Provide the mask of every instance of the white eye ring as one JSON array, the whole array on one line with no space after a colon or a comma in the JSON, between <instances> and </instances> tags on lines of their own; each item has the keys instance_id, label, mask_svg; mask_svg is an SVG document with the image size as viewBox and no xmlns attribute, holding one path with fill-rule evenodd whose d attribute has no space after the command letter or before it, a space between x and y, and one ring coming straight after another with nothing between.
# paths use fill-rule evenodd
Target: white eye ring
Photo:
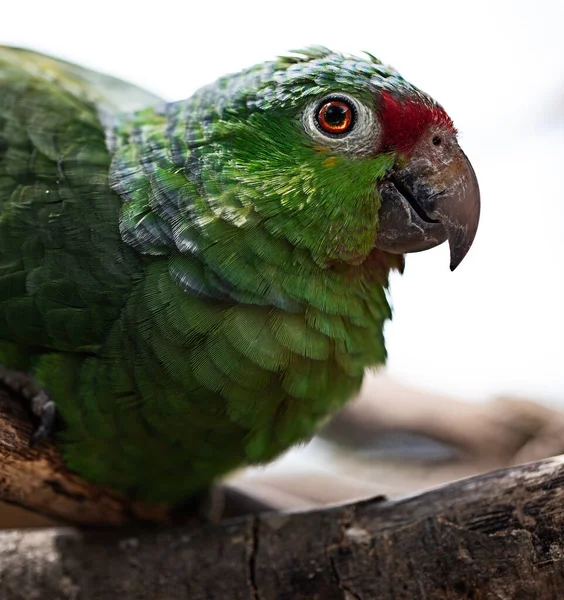
<instances>
[{"instance_id":1,"label":"white eye ring","mask_svg":"<svg viewBox=\"0 0 564 600\"><path fill-rule=\"evenodd\" d=\"M302 124L307 134L318 144L343 153L359 155L366 155L374 152L380 137L381 127L372 110L349 95L341 92L336 92L322 97L308 104L302 115ZM352 109L352 123L349 129L342 133L328 133L323 130L319 122L319 112L328 102L335 102L344 103Z\"/></svg>"}]
</instances>

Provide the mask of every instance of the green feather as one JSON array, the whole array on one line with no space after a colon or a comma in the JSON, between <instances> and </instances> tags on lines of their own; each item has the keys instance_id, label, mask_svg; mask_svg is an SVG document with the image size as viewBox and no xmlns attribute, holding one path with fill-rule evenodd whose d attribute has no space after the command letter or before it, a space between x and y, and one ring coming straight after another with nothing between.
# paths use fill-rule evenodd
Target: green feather
<instances>
[{"instance_id":1,"label":"green feather","mask_svg":"<svg viewBox=\"0 0 564 600\"><path fill-rule=\"evenodd\" d=\"M146 500L176 503L204 488L228 471L248 463L264 463L298 442L308 439L327 416L341 407L359 389L365 368L386 360L382 329L390 314L385 292L390 268L401 268L401 259L374 249L380 201L375 184L397 160L395 154L343 151L319 144L305 131L301 115L313 101L338 90L370 106L378 89L421 94L391 69L374 60L345 57L318 46L220 79L185 101L168 104L126 83L32 52L0 47L0 364L30 371L55 399L63 426L57 438L68 466L90 480Z\"/></svg>"}]
</instances>

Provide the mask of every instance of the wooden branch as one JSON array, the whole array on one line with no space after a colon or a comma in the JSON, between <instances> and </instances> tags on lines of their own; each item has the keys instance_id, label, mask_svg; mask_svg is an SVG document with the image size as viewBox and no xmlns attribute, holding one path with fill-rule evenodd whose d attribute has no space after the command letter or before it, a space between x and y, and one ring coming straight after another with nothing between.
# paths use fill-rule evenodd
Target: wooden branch
<instances>
[{"instance_id":1,"label":"wooden branch","mask_svg":"<svg viewBox=\"0 0 564 600\"><path fill-rule=\"evenodd\" d=\"M113 599L225 599L246 598L255 600L286 599L409 599L560 599L564 585L564 458L560 457L464 480L402 501L390 502L375 499L351 505L296 514L267 514L192 528L96 531L63 529L0 532L0 596L5 600L36 598L95 600Z\"/></svg>"},{"instance_id":2,"label":"wooden branch","mask_svg":"<svg viewBox=\"0 0 564 600\"><path fill-rule=\"evenodd\" d=\"M354 504L294 514L269 514L189 527L151 529L140 520L171 524L176 518L163 509L133 503L108 490L94 487L67 471L54 447L27 448L31 429L29 416L18 401L0 392L0 498L58 518L85 525L129 525L129 529L81 530L66 528L0 532L0 599L5 600L35 598L97 600L120 598L152 599L201 598L300 599L440 599L559 598L564 584L564 456L456 482L405 500L392 502L377 498Z\"/></svg>"},{"instance_id":3,"label":"wooden branch","mask_svg":"<svg viewBox=\"0 0 564 600\"><path fill-rule=\"evenodd\" d=\"M376 449L382 442L382 436L388 434L388 456L392 455L391 438L399 432L403 434L414 434L435 443L434 452L437 456L437 442L444 446L444 459L454 455L462 460L491 463L490 469L529 462L564 453L564 412L560 410L523 397L495 397L485 402L466 402L449 395L442 395L407 386L383 372L376 374L369 371L366 375L360 394L333 419L322 434L343 445L364 450ZM411 446L413 453L421 458L425 450L423 439ZM402 449L405 461L405 442Z\"/></svg>"}]
</instances>

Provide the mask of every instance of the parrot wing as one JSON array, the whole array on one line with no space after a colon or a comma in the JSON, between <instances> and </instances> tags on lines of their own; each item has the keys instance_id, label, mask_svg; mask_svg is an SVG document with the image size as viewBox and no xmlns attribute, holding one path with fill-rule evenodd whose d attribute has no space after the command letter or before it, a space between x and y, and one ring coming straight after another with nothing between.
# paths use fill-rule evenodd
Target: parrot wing
<instances>
[{"instance_id":1,"label":"parrot wing","mask_svg":"<svg viewBox=\"0 0 564 600\"><path fill-rule=\"evenodd\" d=\"M43 348L73 352L96 352L116 318L140 268L140 259L121 239L118 227L121 200L108 186L109 155L106 143L107 131L103 121L122 110L129 110L159 101L156 97L124 82L31 51L0 47L0 344L8 342L37 351Z\"/></svg>"},{"instance_id":2,"label":"parrot wing","mask_svg":"<svg viewBox=\"0 0 564 600\"><path fill-rule=\"evenodd\" d=\"M137 110L163 102L161 98L141 88L117 78L30 50L10 47L0 46L0 61L13 67L23 69L31 76L42 79L49 79L54 83L73 95L95 104L110 112L127 112Z\"/></svg>"}]
</instances>

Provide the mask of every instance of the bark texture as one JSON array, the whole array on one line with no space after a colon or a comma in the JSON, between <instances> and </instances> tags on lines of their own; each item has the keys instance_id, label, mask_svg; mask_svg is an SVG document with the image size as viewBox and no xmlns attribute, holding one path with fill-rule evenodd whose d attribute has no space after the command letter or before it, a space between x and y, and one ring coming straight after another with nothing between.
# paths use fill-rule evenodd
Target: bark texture
<instances>
[{"instance_id":1,"label":"bark texture","mask_svg":"<svg viewBox=\"0 0 564 600\"><path fill-rule=\"evenodd\" d=\"M387 501L381 498L294 514L260 514L209 524L178 525L183 515L171 514L164 509L136 504L110 491L91 486L66 469L53 446L47 445L32 450L27 446L32 427L26 410L16 401L0 390L0 499L83 527L0 531L0 600L39 599L105 600L110 599L271 599L420 600L465 599L560 599L564 597L564 457L558 457L466 479L403 500Z\"/></svg>"},{"instance_id":2,"label":"bark texture","mask_svg":"<svg viewBox=\"0 0 564 600\"><path fill-rule=\"evenodd\" d=\"M108 530L47 529L0 532L0 597L4 600L19 600L34 598L96 600L115 599L228 599L275 600L294 599L344 600L503 599L561 599L564 588L564 459L556 458L463 480L402 501L389 502L377 498L355 504L295 514L266 514L191 528Z\"/></svg>"}]
</instances>

